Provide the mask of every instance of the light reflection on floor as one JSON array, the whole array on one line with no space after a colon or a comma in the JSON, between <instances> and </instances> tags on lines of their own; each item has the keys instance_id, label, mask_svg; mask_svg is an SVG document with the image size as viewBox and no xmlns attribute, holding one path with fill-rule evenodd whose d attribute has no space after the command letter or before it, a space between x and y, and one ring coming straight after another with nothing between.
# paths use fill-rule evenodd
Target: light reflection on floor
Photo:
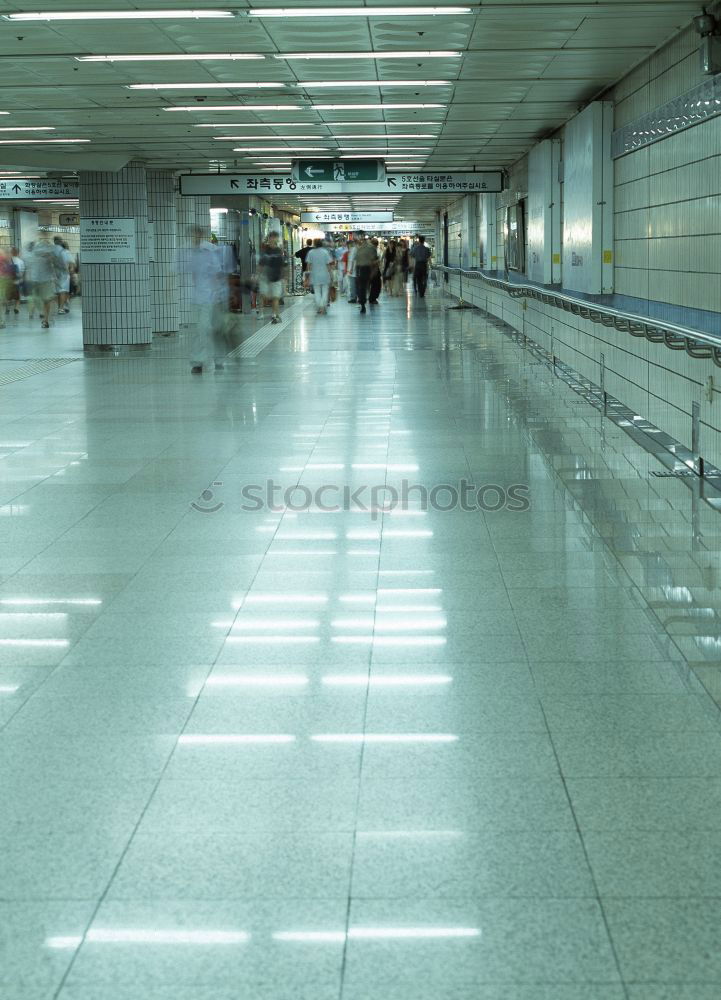
<instances>
[{"instance_id":1,"label":"light reflection on floor","mask_svg":"<svg viewBox=\"0 0 721 1000\"><path fill-rule=\"evenodd\" d=\"M473 311L447 313L433 292L425 301L388 301L363 318L341 299L324 318L308 307L257 356L191 381L181 336L143 360L67 364L5 387L0 404L0 803L0 995L12 1000L531 1000L705 1000L719 989L721 737L713 696L721 701L720 541L718 517L680 481L650 477L653 460ZM425 509L417 488L407 509L384 509L382 500L332 511L282 495L275 509L242 510L242 488L271 481L282 487L395 488L459 484L530 487L528 511ZM45 335L21 325L4 332L5 359L78 355L78 316Z\"/></svg>"}]
</instances>

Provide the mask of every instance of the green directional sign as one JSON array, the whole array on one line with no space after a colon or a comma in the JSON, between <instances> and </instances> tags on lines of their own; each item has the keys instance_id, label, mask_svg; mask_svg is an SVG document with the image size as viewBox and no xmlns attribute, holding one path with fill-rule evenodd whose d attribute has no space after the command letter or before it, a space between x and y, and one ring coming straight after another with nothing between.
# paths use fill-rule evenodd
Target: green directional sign
<instances>
[{"instance_id":1,"label":"green directional sign","mask_svg":"<svg viewBox=\"0 0 721 1000\"><path fill-rule=\"evenodd\" d=\"M334 166L341 171L333 179L349 181L371 181L382 180L385 175L385 166L383 162L378 160L348 160L344 161L340 161Z\"/></svg>"},{"instance_id":2,"label":"green directional sign","mask_svg":"<svg viewBox=\"0 0 721 1000\"><path fill-rule=\"evenodd\" d=\"M333 161L309 160L299 160L293 162L293 175L305 181L330 181L334 180Z\"/></svg>"},{"instance_id":3,"label":"green directional sign","mask_svg":"<svg viewBox=\"0 0 721 1000\"><path fill-rule=\"evenodd\" d=\"M377 159L359 160L323 160L302 159L293 161L292 170L292 175L295 180L306 182L351 182L382 181L385 177L385 165L383 161Z\"/></svg>"}]
</instances>

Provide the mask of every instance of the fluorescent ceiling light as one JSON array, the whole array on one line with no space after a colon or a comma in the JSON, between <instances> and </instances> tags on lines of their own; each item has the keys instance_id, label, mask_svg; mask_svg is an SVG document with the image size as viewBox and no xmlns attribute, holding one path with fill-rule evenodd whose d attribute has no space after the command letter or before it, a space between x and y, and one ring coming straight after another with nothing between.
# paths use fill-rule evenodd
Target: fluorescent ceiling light
<instances>
[{"instance_id":1,"label":"fluorescent ceiling light","mask_svg":"<svg viewBox=\"0 0 721 1000\"><path fill-rule=\"evenodd\" d=\"M235 152L285 152L284 147L240 147L232 149ZM325 146L307 146L295 151L296 152L304 153L309 151L322 150L328 150L329 147Z\"/></svg>"},{"instance_id":2,"label":"fluorescent ceiling light","mask_svg":"<svg viewBox=\"0 0 721 1000\"><path fill-rule=\"evenodd\" d=\"M384 103L340 104L313 104L309 110L379 110L384 111L398 109L414 109L445 108L446 105L438 103ZM196 107L191 110L203 110ZM214 110L206 107L205 110Z\"/></svg>"},{"instance_id":3,"label":"fluorescent ceiling light","mask_svg":"<svg viewBox=\"0 0 721 1000\"><path fill-rule=\"evenodd\" d=\"M340 148L344 151L364 152L364 151L377 153L380 156L388 155L376 147L343 146ZM415 150L419 152L424 151L430 151L431 147L425 146L418 147L414 146L404 146L393 146L392 149L401 150Z\"/></svg>"},{"instance_id":4,"label":"fluorescent ceiling light","mask_svg":"<svg viewBox=\"0 0 721 1000\"><path fill-rule=\"evenodd\" d=\"M418 6L399 7L393 6L377 7L308 7L286 8L260 8L250 9L245 12L248 17L259 18L288 17L363 17L384 16L388 17L403 16L426 16L467 14L471 12L471 7L456 6L452 7Z\"/></svg>"},{"instance_id":5,"label":"fluorescent ceiling light","mask_svg":"<svg viewBox=\"0 0 721 1000\"><path fill-rule=\"evenodd\" d=\"M375 88L388 87L417 87L440 86L452 86L454 81L444 80L402 80L398 81L360 80L343 80L339 81L306 81L297 83L297 87L301 89L318 88L340 88L371 87Z\"/></svg>"},{"instance_id":6,"label":"fluorescent ceiling light","mask_svg":"<svg viewBox=\"0 0 721 1000\"><path fill-rule=\"evenodd\" d=\"M234 11L229 10L207 9L203 10L193 9L138 10L125 9L127 10L107 10L22 12L2 15L3 19L10 21L60 21L65 20L72 21L95 20L159 20L163 19L170 20L184 19L231 18L235 16Z\"/></svg>"},{"instance_id":7,"label":"fluorescent ceiling light","mask_svg":"<svg viewBox=\"0 0 721 1000\"><path fill-rule=\"evenodd\" d=\"M355 139L374 139L380 141L385 141L399 139L417 139L415 138L432 139L437 137L433 134L421 133L400 133L402 134L384 135L360 134L350 134L336 135L334 138L338 140Z\"/></svg>"},{"instance_id":8,"label":"fluorescent ceiling light","mask_svg":"<svg viewBox=\"0 0 721 1000\"><path fill-rule=\"evenodd\" d=\"M395 156L387 154L384 154L383 159L387 160L390 159L402 160L403 162L420 161L424 161L428 158L428 154L420 156L411 156L406 154ZM341 160L358 159L362 159L364 160L368 158L368 153L362 154L343 154L339 157Z\"/></svg>"},{"instance_id":9,"label":"fluorescent ceiling light","mask_svg":"<svg viewBox=\"0 0 721 1000\"><path fill-rule=\"evenodd\" d=\"M265 140L291 141L296 140L306 141L311 140L327 140L329 137L322 135L298 135L288 136L266 135L225 135L211 137L216 141L236 141L240 140L244 141Z\"/></svg>"},{"instance_id":10,"label":"fluorescent ceiling light","mask_svg":"<svg viewBox=\"0 0 721 1000\"><path fill-rule=\"evenodd\" d=\"M224 83L214 82L199 82L197 83L157 83L126 85L126 89L137 90L199 90L222 89L236 90L241 89L284 89L287 85L277 82L228 82Z\"/></svg>"},{"instance_id":11,"label":"fluorescent ceiling light","mask_svg":"<svg viewBox=\"0 0 721 1000\"><path fill-rule=\"evenodd\" d=\"M274 59L282 60L362 59L374 60L390 58L396 59L403 58L417 59L428 58L447 58L458 57L462 56L462 51L445 51L417 50L419 51L351 52L303 52L275 54Z\"/></svg>"},{"instance_id":12,"label":"fluorescent ceiling light","mask_svg":"<svg viewBox=\"0 0 721 1000\"><path fill-rule=\"evenodd\" d=\"M0 132L30 132L51 131L55 131L54 127L45 126L43 127L0 127Z\"/></svg>"},{"instance_id":13,"label":"fluorescent ceiling light","mask_svg":"<svg viewBox=\"0 0 721 1000\"><path fill-rule=\"evenodd\" d=\"M382 121L374 120L372 121L349 121L327 122L321 123L326 127L330 128L343 127L354 127L377 126L386 128L391 127L403 126L432 127L441 127L444 123L441 121L434 122L428 121ZM221 126L212 126L215 127L223 127Z\"/></svg>"},{"instance_id":14,"label":"fluorescent ceiling light","mask_svg":"<svg viewBox=\"0 0 721 1000\"><path fill-rule=\"evenodd\" d=\"M283 122L231 123L204 123L196 124L192 127L203 128L225 129L234 128L246 128L250 129L261 128L275 128L280 127L287 128L291 127L296 128L326 127L324 123L296 122Z\"/></svg>"},{"instance_id":15,"label":"fluorescent ceiling light","mask_svg":"<svg viewBox=\"0 0 721 1000\"><path fill-rule=\"evenodd\" d=\"M252 112L265 111L300 111L304 110L300 105L294 104L268 105L241 105L237 104L229 105L211 105L197 104L189 106L172 106L164 107L163 110L170 112L207 112L230 111L248 111ZM228 127L221 124L223 128Z\"/></svg>"},{"instance_id":16,"label":"fluorescent ceiling light","mask_svg":"<svg viewBox=\"0 0 721 1000\"><path fill-rule=\"evenodd\" d=\"M81 62L105 62L112 63L116 62L163 61L172 61L239 60L265 60L265 55L258 53L168 53L164 54L135 54L74 56L75 60Z\"/></svg>"},{"instance_id":17,"label":"fluorescent ceiling light","mask_svg":"<svg viewBox=\"0 0 721 1000\"><path fill-rule=\"evenodd\" d=\"M6 139L4 140L0 140L0 144L5 145L32 144L37 144L62 143L67 144L88 143L92 140L86 139Z\"/></svg>"}]
</instances>

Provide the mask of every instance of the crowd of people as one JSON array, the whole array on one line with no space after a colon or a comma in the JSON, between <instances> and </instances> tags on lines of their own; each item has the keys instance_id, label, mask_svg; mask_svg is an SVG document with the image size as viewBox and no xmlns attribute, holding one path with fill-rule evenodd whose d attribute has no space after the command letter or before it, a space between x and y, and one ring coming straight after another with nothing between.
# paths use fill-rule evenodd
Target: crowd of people
<instances>
[{"instance_id":1,"label":"crowd of people","mask_svg":"<svg viewBox=\"0 0 721 1000\"><path fill-rule=\"evenodd\" d=\"M79 269L77 259L70 250L68 244L58 235L51 241L49 232L40 230L37 241L32 243L21 253L17 247L0 248L0 327L4 327L8 318L12 316L19 317L22 305L27 305L29 320L39 316L42 329L49 329L53 315L70 313L71 289L77 291Z\"/></svg>"},{"instance_id":2,"label":"crowd of people","mask_svg":"<svg viewBox=\"0 0 721 1000\"><path fill-rule=\"evenodd\" d=\"M377 237L367 238L364 233L358 233L345 242L334 245L325 243L322 239L309 240L295 255L301 262L305 288L313 292L318 315L326 314L329 303L339 294L346 296L348 303L360 305L360 314L367 314L366 305L377 305L381 291L391 297L404 295L410 273L413 283L413 290L421 299L425 296L428 279L428 266L432 254L422 235L418 236L410 247L406 239L389 239L383 247Z\"/></svg>"}]
</instances>

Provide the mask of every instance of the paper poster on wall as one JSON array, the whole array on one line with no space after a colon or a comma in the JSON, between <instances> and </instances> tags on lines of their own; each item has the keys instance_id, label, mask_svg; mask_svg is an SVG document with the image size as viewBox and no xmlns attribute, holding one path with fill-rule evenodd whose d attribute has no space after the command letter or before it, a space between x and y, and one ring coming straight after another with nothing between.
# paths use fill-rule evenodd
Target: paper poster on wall
<instances>
[{"instance_id":1,"label":"paper poster on wall","mask_svg":"<svg viewBox=\"0 0 721 1000\"><path fill-rule=\"evenodd\" d=\"M80 248L83 265L92 264L137 264L136 220L132 218L88 218L82 217L80 228Z\"/></svg>"}]
</instances>

